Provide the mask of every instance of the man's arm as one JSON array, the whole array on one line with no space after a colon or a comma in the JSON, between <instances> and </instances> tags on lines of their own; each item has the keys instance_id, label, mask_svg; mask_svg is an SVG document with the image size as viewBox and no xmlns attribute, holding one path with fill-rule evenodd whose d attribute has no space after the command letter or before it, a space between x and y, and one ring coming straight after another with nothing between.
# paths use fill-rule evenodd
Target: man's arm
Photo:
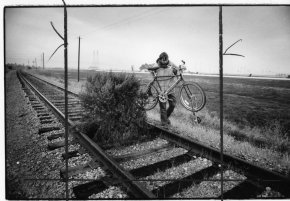
<instances>
[{"instance_id":1,"label":"man's arm","mask_svg":"<svg viewBox=\"0 0 290 201\"><path fill-rule=\"evenodd\" d=\"M148 70L155 70L159 69L159 66L156 62L152 67L148 67Z\"/></svg>"}]
</instances>

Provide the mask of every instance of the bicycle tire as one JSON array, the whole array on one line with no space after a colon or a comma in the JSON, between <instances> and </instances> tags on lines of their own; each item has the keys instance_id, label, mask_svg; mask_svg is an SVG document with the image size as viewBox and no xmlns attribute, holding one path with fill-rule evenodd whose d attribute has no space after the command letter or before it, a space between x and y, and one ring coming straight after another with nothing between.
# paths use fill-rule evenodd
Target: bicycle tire
<instances>
[{"instance_id":1,"label":"bicycle tire","mask_svg":"<svg viewBox=\"0 0 290 201\"><path fill-rule=\"evenodd\" d=\"M188 110L192 111L193 112L197 112L201 110L205 105L206 101L206 97L205 93L201 87L196 83L192 82L184 82L180 89L179 94L180 103ZM194 96L195 100L192 99ZM193 104L195 105L193 108Z\"/></svg>"},{"instance_id":2,"label":"bicycle tire","mask_svg":"<svg viewBox=\"0 0 290 201\"><path fill-rule=\"evenodd\" d=\"M154 85L151 85L151 86L147 84L141 84L140 87L141 93L145 94L145 103L142 103L142 107L147 111L152 109L157 105L158 101L158 91ZM151 93L150 95L150 91L151 89ZM150 86L150 90L149 88Z\"/></svg>"}]
</instances>

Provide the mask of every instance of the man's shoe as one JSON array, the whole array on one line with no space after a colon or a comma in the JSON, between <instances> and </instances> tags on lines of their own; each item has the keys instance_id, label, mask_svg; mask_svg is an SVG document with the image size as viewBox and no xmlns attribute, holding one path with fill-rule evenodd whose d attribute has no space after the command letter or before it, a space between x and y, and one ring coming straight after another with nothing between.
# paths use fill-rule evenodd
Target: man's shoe
<instances>
[{"instance_id":1,"label":"man's shoe","mask_svg":"<svg viewBox=\"0 0 290 201\"><path fill-rule=\"evenodd\" d=\"M161 122L161 126L167 127L168 125L169 127L171 123L168 119L166 122Z\"/></svg>"}]
</instances>

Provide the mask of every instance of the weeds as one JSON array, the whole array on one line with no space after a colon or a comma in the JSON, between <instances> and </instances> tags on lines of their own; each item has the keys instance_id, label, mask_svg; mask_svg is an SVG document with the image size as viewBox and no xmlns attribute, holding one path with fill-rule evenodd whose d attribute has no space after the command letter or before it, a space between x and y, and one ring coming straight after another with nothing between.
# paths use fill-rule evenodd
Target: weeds
<instances>
[{"instance_id":1,"label":"weeds","mask_svg":"<svg viewBox=\"0 0 290 201\"><path fill-rule=\"evenodd\" d=\"M146 115L145 111L135 103L139 100L139 90L140 84L134 75L128 75L124 73L114 73L111 72L107 73L98 73L92 77L88 77L86 82L85 89L80 95L82 102L87 114L84 118L86 122L84 130L91 133L87 133L96 141L100 143L108 143L121 144L127 140L131 140L140 137L145 129L143 129L145 125Z\"/></svg>"},{"instance_id":2,"label":"weeds","mask_svg":"<svg viewBox=\"0 0 290 201\"><path fill-rule=\"evenodd\" d=\"M262 127L251 127L247 125L243 125L243 126L235 124L224 119L223 124L223 130L225 135L233 136L236 140L241 141L246 141L256 146L261 147L265 147L273 149L281 152L285 152L290 151L290 142L288 133L278 120L274 121L269 121ZM208 111L206 108L198 114L202 119L202 125L215 129L220 129L220 120L217 113ZM183 116L189 119L191 118L189 112L186 116L186 111L182 111L183 109L179 112L184 114L176 114L180 117Z\"/></svg>"}]
</instances>

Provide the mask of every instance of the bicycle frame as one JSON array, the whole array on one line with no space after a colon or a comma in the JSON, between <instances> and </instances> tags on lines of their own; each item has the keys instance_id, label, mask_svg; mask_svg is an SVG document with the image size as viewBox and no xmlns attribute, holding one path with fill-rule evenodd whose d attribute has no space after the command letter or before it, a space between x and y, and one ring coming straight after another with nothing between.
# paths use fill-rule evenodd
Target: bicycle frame
<instances>
[{"instance_id":1,"label":"bicycle frame","mask_svg":"<svg viewBox=\"0 0 290 201\"><path fill-rule=\"evenodd\" d=\"M149 83L148 88L149 90L150 88L155 82L157 83L160 90L162 93L162 89L158 80L158 78L165 78L168 77L166 78L180 77L163 93L167 95L179 84L179 83L184 81L182 74L178 75L166 76L157 76L155 73L154 75L154 79Z\"/></svg>"},{"instance_id":2,"label":"bicycle frame","mask_svg":"<svg viewBox=\"0 0 290 201\"><path fill-rule=\"evenodd\" d=\"M188 110L192 111L195 117L195 112L197 112L203 108L205 104L206 98L205 94L202 88L196 83L191 81L189 82L185 81L183 77L183 71L187 68L183 65L179 65L179 71L178 75L157 76L157 74L154 70L151 72L153 75L153 79L146 86L146 90L142 92L146 93L148 98L151 97L145 105L149 104L146 106L145 110L149 110L153 109L156 105L158 100L161 103L165 103L170 100L168 96L180 82L182 82L181 87L177 90L179 90L179 95L180 103ZM159 78L169 78L164 80L169 80L176 77L177 79L174 83L169 86L164 92L163 87L159 82ZM154 90L154 96L152 93L152 87ZM186 64L183 60L183 64Z\"/></svg>"}]
</instances>

